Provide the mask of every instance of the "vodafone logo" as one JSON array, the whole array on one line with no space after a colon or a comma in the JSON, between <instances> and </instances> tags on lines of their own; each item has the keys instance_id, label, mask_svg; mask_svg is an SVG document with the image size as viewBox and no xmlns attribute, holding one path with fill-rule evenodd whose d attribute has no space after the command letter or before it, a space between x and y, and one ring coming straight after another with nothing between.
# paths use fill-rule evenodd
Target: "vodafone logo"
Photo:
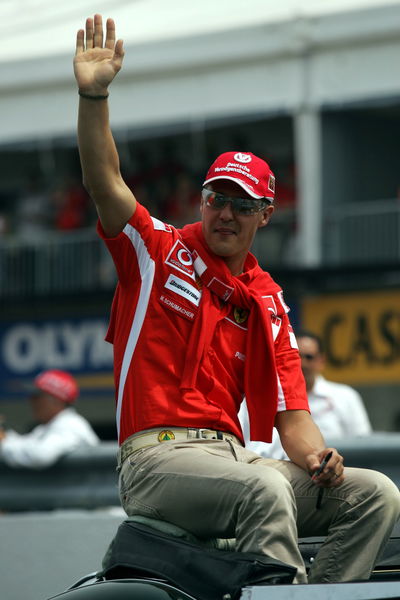
<instances>
[{"instance_id":1,"label":"vodafone logo","mask_svg":"<svg viewBox=\"0 0 400 600\"><path fill-rule=\"evenodd\" d=\"M250 155L248 154L240 153L236 153L234 156L234 160L241 163L247 163L251 162L252 159Z\"/></svg>"},{"instance_id":2,"label":"vodafone logo","mask_svg":"<svg viewBox=\"0 0 400 600\"><path fill-rule=\"evenodd\" d=\"M195 279L195 274L192 257L189 251L180 240L177 240L166 259L166 264L174 268L187 275L193 279Z\"/></svg>"},{"instance_id":3,"label":"vodafone logo","mask_svg":"<svg viewBox=\"0 0 400 600\"><path fill-rule=\"evenodd\" d=\"M179 262L184 265L187 266L194 264L191 256L189 252L186 248L182 248L177 251L176 256Z\"/></svg>"}]
</instances>

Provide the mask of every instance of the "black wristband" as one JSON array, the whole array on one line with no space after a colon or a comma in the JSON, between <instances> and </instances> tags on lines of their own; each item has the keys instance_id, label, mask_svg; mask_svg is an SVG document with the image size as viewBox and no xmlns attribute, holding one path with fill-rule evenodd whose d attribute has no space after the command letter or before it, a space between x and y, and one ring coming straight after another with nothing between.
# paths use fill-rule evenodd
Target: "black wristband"
<instances>
[{"instance_id":1,"label":"black wristband","mask_svg":"<svg viewBox=\"0 0 400 600\"><path fill-rule=\"evenodd\" d=\"M83 98L91 100L104 100L108 98L109 94L105 95L90 95L78 90L78 94Z\"/></svg>"}]
</instances>

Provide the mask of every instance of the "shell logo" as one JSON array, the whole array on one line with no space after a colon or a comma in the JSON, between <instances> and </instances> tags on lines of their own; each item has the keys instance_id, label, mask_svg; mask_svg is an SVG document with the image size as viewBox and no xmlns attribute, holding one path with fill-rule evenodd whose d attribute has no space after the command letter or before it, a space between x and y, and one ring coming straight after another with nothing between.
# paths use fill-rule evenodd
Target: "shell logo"
<instances>
[{"instance_id":1,"label":"shell logo","mask_svg":"<svg viewBox=\"0 0 400 600\"><path fill-rule=\"evenodd\" d=\"M162 430L158 435L158 440L159 442L163 442L173 440L175 439L175 436L173 432L169 430Z\"/></svg>"}]
</instances>

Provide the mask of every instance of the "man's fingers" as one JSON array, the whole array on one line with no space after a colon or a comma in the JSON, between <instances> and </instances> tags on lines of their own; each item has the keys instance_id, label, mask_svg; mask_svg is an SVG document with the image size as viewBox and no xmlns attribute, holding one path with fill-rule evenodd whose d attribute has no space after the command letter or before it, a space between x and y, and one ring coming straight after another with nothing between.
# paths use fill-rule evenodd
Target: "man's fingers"
<instances>
[{"instance_id":1,"label":"man's fingers","mask_svg":"<svg viewBox=\"0 0 400 600\"><path fill-rule=\"evenodd\" d=\"M115 24L113 20L114 19L108 18L106 24L106 34L105 47L109 49L114 49L115 43Z\"/></svg>"},{"instance_id":2,"label":"man's fingers","mask_svg":"<svg viewBox=\"0 0 400 600\"><path fill-rule=\"evenodd\" d=\"M121 68L124 55L123 42L123 40L119 39L121 40L117 40L116 45L115 43L114 60L115 64L120 68Z\"/></svg>"},{"instance_id":3,"label":"man's fingers","mask_svg":"<svg viewBox=\"0 0 400 600\"><path fill-rule=\"evenodd\" d=\"M102 48L103 46L103 23L101 15L97 14L94 17L94 47L98 47Z\"/></svg>"},{"instance_id":4,"label":"man's fingers","mask_svg":"<svg viewBox=\"0 0 400 600\"><path fill-rule=\"evenodd\" d=\"M92 49L93 47L94 39L93 41L94 35L94 26L93 19L89 17L86 21L86 49Z\"/></svg>"},{"instance_id":5,"label":"man's fingers","mask_svg":"<svg viewBox=\"0 0 400 600\"><path fill-rule=\"evenodd\" d=\"M83 29L79 29L81 30L78 30L76 40L76 55L81 53L84 52L84 37L85 33Z\"/></svg>"},{"instance_id":6,"label":"man's fingers","mask_svg":"<svg viewBox=\"0 0 400 600\"><path fill-rule=\"evenodd\" d=\"M328 480L327 485L329 487L337 487L342 484L345 478L343 471L342 473L333 473L330 479Z\"/></svg>"}]
</instances>

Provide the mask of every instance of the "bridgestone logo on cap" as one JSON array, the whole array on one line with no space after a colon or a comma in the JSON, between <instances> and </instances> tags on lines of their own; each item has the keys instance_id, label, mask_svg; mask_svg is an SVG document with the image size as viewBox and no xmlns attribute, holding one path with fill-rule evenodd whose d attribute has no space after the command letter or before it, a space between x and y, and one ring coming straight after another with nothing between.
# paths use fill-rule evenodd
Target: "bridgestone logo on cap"
<instances>
[{"instance_id":1,"label":"bridgestone logo on cap","mask_svg":"<svg viewBox=\"0 0 400 600\"><path fill-rule=\"evenodd\" d=\"M237 153L234 155L234 159L238 162L243 163L247 163L251 162L252 159L250 155L241 153Z\"/></svg>"}]
</instances>

